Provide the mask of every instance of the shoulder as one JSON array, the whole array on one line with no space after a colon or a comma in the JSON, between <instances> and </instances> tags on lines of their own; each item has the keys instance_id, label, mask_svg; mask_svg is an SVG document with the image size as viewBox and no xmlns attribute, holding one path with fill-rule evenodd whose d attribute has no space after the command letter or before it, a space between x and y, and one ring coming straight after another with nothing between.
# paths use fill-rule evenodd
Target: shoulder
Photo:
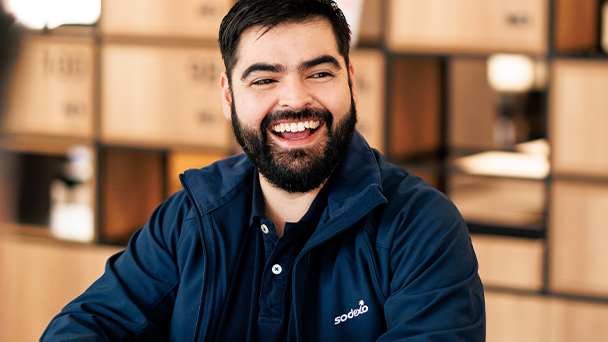
<instances>
[{"instance_id":1,"label":"shoulder","mask_svg":"<svg viewBox=\"0 0 608 342\"><path fill-rule=\"evenodd\" d=\"M254 173L254 169L248 158L244 154L240 154L227 158L223 159L203 168L186 170L180 177L185 190L189 194L191 199L200 210L203 213L223 205L238 193L251 188Z\"/></svg>"},{"instance_id":2,"label":"shoulder","mask_svg":"<svg viewBox=\"0 0 608 342\"><path fill-rule=\"evenodd\" d=\"M417 240L426 238L431 239L439 235L452 234L460 235L465 234L468 238L468 231L461 214L449 198L444 194L419 177L404 169L391 163L378 153L376 155L380 172L382 193L387 198L387 204L378 208L376 212L377 243L387 247L394 246L397 241L405 242L415 238Z\"/></svg>"},{"instance_id":3,"label":"shoulder","mask_svg":"<svg viewBox=\"0 0 608 342\"><path fill-rule=\"evenodd\" d=\"M180 190L161 203L152 213L146 225L134 237L139 240L144 239L150 239L164 246L164 248L175 254L181 241L184 237L196 232L197 222L194 206L188 195L184 190Z\"/></svg>"},{"instance_id":4,"label":"shoulder","mask_svg":"<svg viewBox=\"0 0 608 342\"><path fill-rule=\"evenodd\" d=\"M399 210L407 209L416 211L434 208L436 212L445 215L455 215L460 217L459 212L447 196L424 180L402 167L393 164L375 150L375 155L380 173L380 177L381 187L383 194L388 200L388 207L392 209Z\"/></svg>"},{"instance_id":5,"label":"shoulder","mask_svg":"<svg viewBox=\"0 0 608 342\"><path fill-rule=\"evenodd\" d=\"M381 166L383 193L387 199L387 204L378 208L374 215L374 224L369 225L370 235L380 258L388 265L385 269L392 275L391 287L394 290L413 283L408 288L414 291L423 291L430 288L448 287L454 284L467 281L472 274L476 274L477 262L466 223L458 210L448 197L420 178L405 170L389 165ZM431 281L415 281L424 279L434 279Z\"/></svg>"}]
</instances>

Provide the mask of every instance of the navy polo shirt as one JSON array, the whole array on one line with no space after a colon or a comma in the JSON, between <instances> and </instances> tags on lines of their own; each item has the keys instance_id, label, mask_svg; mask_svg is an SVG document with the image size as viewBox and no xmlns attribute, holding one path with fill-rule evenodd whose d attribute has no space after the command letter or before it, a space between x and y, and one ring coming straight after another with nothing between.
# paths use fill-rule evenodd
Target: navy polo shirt
<instances>
[{"instance_id":1,"label":"navy polo shirt","mask_svg":"<svg viewBox=\"0 0 608 342\"><path fill-rule=\"evenodd\" d=\"M328 183L321 190L302 219L295 223L286 223L282 237L278 238L274 224L265 218L264 209L264 201L257 171L254 178L251 213L250 218L236 268L219 325L216 340L235 341L296 341L295 315L291 314L292 308L292 266L296 258L316 228L321 216L327 205Z\"/></svg>"}]
</instances>

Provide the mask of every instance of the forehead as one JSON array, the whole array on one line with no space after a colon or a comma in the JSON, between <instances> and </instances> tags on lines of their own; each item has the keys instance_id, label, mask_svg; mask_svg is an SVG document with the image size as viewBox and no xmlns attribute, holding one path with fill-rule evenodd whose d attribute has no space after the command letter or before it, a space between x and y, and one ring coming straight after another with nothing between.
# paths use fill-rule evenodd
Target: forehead
<instances>
[{"instance_id":1,"label":"forehead","mask_svg":"<svg viewBox=\"0 0 608 342\"><path fill-rule=\"evenodd\" d=\"M329 55L341 60L336 39L331 25L327 19L313 19L298 23L284 23L271 28L256 26L249 28L242 33L237 50L237 61L235 68L245 67L251 63L273 61L286 63L297 63L297 60L304 60L322 55Z\"/></svg>"}]
</instances>

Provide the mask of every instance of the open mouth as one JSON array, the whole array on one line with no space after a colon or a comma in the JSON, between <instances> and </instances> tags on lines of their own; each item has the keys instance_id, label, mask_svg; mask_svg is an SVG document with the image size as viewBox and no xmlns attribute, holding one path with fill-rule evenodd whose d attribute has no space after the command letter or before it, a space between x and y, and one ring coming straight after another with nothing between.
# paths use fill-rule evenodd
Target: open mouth
<instances>
[{"instance_id":1,"label":"open mouth","mask_svg":"<svg viewBox=\"0 0 608 342\"><path fill-rule=\"evenodd\" d=\"M315 133L322 124L321 120L315 119L298 121L285 122L277 123L272 125L272 132L277 136L281 138L286 139L294 140L303 139L308 137Z\"/></svg>"}]
</instances>

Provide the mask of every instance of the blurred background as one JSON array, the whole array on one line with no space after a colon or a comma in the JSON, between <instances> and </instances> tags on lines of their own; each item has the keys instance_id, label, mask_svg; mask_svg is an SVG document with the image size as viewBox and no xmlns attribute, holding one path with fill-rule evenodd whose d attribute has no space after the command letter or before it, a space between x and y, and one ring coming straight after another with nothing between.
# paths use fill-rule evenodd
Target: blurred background
<instances>
[{"instance_id":1,"label":"blurred background","mask_svg":"<svg viewBox=\"0 0 608 342\"><path fill-rule=\"evenodd\" d=\"M608 341L608 127L608 5L603 0L341 0L340 4L353 28L353 59L358 90L359 131L391 160L422 177L453 199L468 223L486 291L488 341ZM234 0L0 0L4 10L17 20L9 26L10 19L0 21L1 46L0 159L0 342L37 340L51 318L102 273L106 257L123 249L132 233L146 222L154 207L181 187L177 175L189 168L197 168L239 152L228 123L222 117L218 79L223 66L217 43L217 27Z\"/></svg>"}]
</instances>

